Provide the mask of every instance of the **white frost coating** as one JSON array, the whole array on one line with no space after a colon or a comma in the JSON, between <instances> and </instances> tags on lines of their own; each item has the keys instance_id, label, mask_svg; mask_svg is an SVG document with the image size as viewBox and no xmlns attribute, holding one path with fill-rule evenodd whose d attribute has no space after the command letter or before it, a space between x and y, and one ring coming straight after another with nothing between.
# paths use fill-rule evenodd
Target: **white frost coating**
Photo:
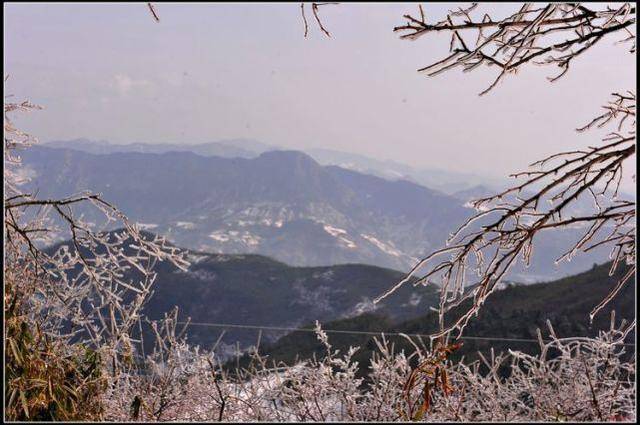
<instances>
[{"instance_id":1,"label":"white frost coating","mask_svg":"<svg viewBox=\"0 0 640 425\"><path fill-rule=\"evenodd\" d=\"M253 360L249 369L240 369L238 378L220 371L211 360L220 358L173 337L164 356L149 355L146 360L147 374L119 375L103 396L108 421L126 421L131 419L131 401L137 394L147 405L158 406L169 397L172 402L165 407L160 418L150 409L140 409L140 421L227 422L300 422L304 421L393 422L416 417L414 403L422 403L428 375L424 373L413 375L410 359L414 357L422 365L433 359L435 353L421 350L414 344L416 351L398 351L383 335L372 340L377 347L367 370L370 383L364 387L354 356L359 347L338 350L333 347L328 334L316 323L316 337L323 348L320 355L291 366L275 366L253 348L246 350ZM426 418L427 422L540 422L567 420L569 412L573 422L616 421L633 422L636 416L635 362L621 344L631 328L603 332L596 338L573 338L557 339L551 326L548 342L541 340L535 355L512 351L489 356L479 355L488 372L481 372L478 367L464 363L451 362L446 365L449 392L436 385L430 391L431 405ZM499 377L499 365L513 365L509 378ZM559 355L548 356L552 350Z\"/></svg>"}]
</instances>

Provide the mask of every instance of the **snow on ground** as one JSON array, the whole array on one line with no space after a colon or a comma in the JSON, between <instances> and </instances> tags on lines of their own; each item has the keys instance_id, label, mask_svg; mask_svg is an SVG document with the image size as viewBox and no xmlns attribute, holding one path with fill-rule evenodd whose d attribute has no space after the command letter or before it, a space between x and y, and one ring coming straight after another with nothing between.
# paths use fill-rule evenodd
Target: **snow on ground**
<instances>
[{"instance_id":1,"label":"snow on ground","mask_svg":"<svg viewBox=\"0 0 640 425\"><path fill-rule=\"evenodd\" d=\"M391 176L392 178L401 179L405 179L406 177L406 175L400 172L390 169L385 169L384 172L387 176Z\"/></svg>"},{"instance_id":2,"label":"snow on ground","mask_svg":"<svg viewBox=\"0 0 640 425\"><path fill-rule=\"evenodd\" d=\"M376 310L381 306L378 304L374 304L373 301L365 297L361 302L357 303L352 309L351 311L346 314L346 317L354 317L362 314L367 312L371 312Z\"/></svg>"},{"instance_id":3,"label":"snow on ground","mask_svg":"<svg viewBox=\"0 0 640 425\"><path fill-rule=\"evenodd\" d=\"M195 228L195 224L193 222L181 221L177 221L176 224L177 227L182 228L186 230L189 230Z\"/></svg>"},{"instance_id":4,"label":"snow on ground","mask_svg":"<svg viewBox=\"0 0 640 425\"><path fill-rule=\"evenodd\" d=\"M222 242L226 242L230 240L229 236L227 235L223 232L219 231L212 232L214 233L209 234L209 237L217 241Z\"/></svg>"},{"instance_id":5,"label":"snow on ground","mask_svg":"<svg viewBox=\"0 0 640 425\"><path fill-rule=\"evenodd\" d=\"M324 224L323 228L327 233L336 238L342 242L349 248L356 248L357 246L355 243L344 236L344 235L348 234L346 230L331 226L331 225Z\"/></svg>"},{"instance_id":6,"label":"snow on ground","mask_svg":"<svg viewBox=\"0 0 640 425\"><path fill-rule=\"evenodd\" d=\"M23 165L22 167L16 167L12 170L14 174L17 186L22 186L38 176L37 172L31 167L27 165Z\"/></svg>"},{"instance_id":7,"label":"snow on ground","mask_svg":"<svg viewBox=\"0 0 640 425\"><path fill-rule=\"evenodd\" d=\"M247 232L246 232L240 237L241 241L247 245L254 246L259 245L261 239L258 235L253 235Z\"/></svg>"},{"instance_id":8,"label":"snow on ground","mask_svg":"<svg viewBox=\"0 0 640 425\"><path fill-rule=\"evenodd\" d=\"M422 300L422 296L415 292L413 292L410 297L410 298L407 303L404 303L403 306L411 306L415 307L420 304L421 300Z\"/></svg>"},{"instance_id":9,"label":"snow on ground","mask_svg":"<svg viewBox=\"0 0 640 425\"><path fill-rule=\"evenodd\" d=\"M328 280L332 280L334 274L334 270L329 269L329 270L322 272L317 272L313 273L312 278L317 279Z\"/></svg>"},{"instance_id":10,"label":"snow on ground","mask_svg":"<svg viewBox=\"0 0 640 425\"><path fill-rule=\"evenodd\" d=\"M331 235L335 237L339 237L339 236L347 233L347 231L343 229L337 228L330 225L324 225L324 230Z\"/></svg>"},{"instance_id":11,"label":"snow on ground","mask_svg":"<svg viewBox=\"0 0 640 425\"><path fill-rule=\"evenodd\" d=\"M345 244L347 248L353 249L357 247L357 245L352 241L344 237L340 237L339 240Z\"/></svg>"},{"instance_id":12,"label":"snow on ground","mask_svg":"<svg viewBox=\"0 0 640 425\"><path fill-rule=\"evenodd\" d=\"M368 241L376 246L377 248L386 253L398 257L403 256L404 254L391 246L380 241L376 238L372 236L364 234L361 234L362 237Z\"/></svg>"},{"instance_id":13,"label":"snow on ground","mask_svg":"<svg viewBox=\"0 0 640 425\"><path fill-rule=\"evenodd\" d=\"M258 221L248 220L237 220L235 224L240 227L245 227L259 225L281 228L283 224L283 220L277 220L275 221L269 218L265 218ZM232 226L232 223L227 223L228 226Z\"/></svg>"},{"instance_id":14,"label":"snow on ground","mask_svg":"<svg viewBox=\"0 0 640 425\"><path fill-rule=\"evenodd\" d=\"M259 245L261 239L259 236L251 234L250 232L246 231L241 232L236 230L232 230L227 232L219 230L209 233L209 237L219 242L232 242L241 243L250 246L254 246Z\"/></svg>"},{"instance_id":15,"label":"snow on ground","mask_svg":"<svg viewBox=\"0 0 640 425\"><path fill-rule=\"evenodd\" d=\"M207 255L188 253L187 260L192 264L196 264L210 257L211 256Z\"/></svg>"},{"instance_id":16,"label":"snow on ground","mask_svg":"<svg viewBox=\"0 0 640 425\"><path fill-rule=\"evenodd\" d=\"M153 223L137 223L138 227L143 230L149 230L154 229L158 227L158 225Z\"/></svg>"}]
</instances>

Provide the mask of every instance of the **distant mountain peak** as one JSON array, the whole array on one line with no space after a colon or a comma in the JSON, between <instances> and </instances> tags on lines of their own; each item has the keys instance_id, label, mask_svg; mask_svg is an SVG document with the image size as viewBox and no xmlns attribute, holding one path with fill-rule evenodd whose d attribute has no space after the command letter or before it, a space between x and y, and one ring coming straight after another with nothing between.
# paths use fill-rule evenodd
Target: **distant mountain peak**
<instances>
[{"instance_id":1,"label":"distant mountain peak","mask_svg":"<svg viewBox=\"0 0 640 425\"><path fill-rule=\"evenodd\" d=\"M310 156L302 151L292 150L270 150L272 151L267 151L259 155L257 159L260 160L265 160L280 159L293 161L304 162L314 166L319 166L320 164Z\"/></svg>"}]
</instances>

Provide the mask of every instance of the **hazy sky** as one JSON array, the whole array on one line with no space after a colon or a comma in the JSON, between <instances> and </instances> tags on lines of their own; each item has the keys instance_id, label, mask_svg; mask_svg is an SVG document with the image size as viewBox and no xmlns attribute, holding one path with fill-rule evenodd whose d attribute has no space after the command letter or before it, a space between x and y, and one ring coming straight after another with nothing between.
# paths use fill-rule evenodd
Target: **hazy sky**
<instances>
[{"instance_id":1,"label":"hazy sky","mask_svg":"<svg viewBox=\"0 0 640 425\"><path fill-rule=\"evenodd\" d=\"M325 147L401 161L412 165L499 175L519 170L533 160L560 150L597 142L600 134L577 134L573 128L590 120L613 91L635 89L635 56L611 37L573 62L569 74L553 85L544 78L558 72L550 67L530 67L508 79L486 97L476 95L490 83L496 70L490 68L464 74L456 70L431 79L415 70L445 55L449 37L432 34L415 41L400 40L391 28L405 22L401 15L418 10L416 4L345 4L321 7L320 13L333 38L323 37L309 13L310 35L304 39L299 4L155 4L161 23L154 22L145 4L4 4L4 39L5 93L28 99L46 108L15 121L44 141L84 137L114 142L197 143L228 138L249 138L290 148ZM428 20L441 19L453 5L424 3ZM502 5L480 5L498 14L518 8L520 4Z\"/></svg>"}]
</instances>

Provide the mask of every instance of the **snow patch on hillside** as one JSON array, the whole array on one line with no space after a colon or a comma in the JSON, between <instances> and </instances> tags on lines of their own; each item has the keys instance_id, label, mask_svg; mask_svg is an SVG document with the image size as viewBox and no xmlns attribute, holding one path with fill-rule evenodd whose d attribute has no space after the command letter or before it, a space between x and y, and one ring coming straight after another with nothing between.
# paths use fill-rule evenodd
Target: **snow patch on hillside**
<instances>
[{"instance_id":1,"label":"snow patch on hillside","mask_svg":"<svg viewBox=\"0 0 640 425\"><path fill-rule=\"evenodd\" d=\"M317 272L313 273L312 278L317 279L328 280L332 280L334 274L334 270L329 269L329 270L322 272Z\"/></svg>"},{"instance_id":2,"label":"snow patch on hillside","mask_svg":"<svg viewBox=\"0 0 640 425\"><path fill-rule=\"evenodd\" d=\"M344 244L348 248L352 249L358 247L355 243L349 239L344 236L347 235L347 231L327 224L324 224L323 228L327 233L336 238Z\"/></svg>"},{"instance_id":3,"label":"snow patch on hillside","mask_svg":"<svg viewBox=\"0 0 640 425\"><path fill-rule=\"evenodd\" d=\"M330 225L325 224L324 226L324 230L331 235L335 237L338 237L342 235L347 233L347 231L343 229L337 228Z\"/></svg>"},{"instance_id":4,"label":"snow patch on hillside","mask_svg":"<svg viewBox=\"0 0 640 425\"><path fill-rule=\"evenodd\" d=\"M374 304L373 301L365 297L361 302L357 303L346 315L347 318L354 317L358 316L367 312L371 312L376 310L380 308L380 304Z\"/></svg>"},{"instance_id":5,"label":"snow patch on hillside","mask_svg":"<svg viewBox=\"0 0 640 425\"><path fill-rule=\"evenodd\" d=\"M209 233L209 237L219 242L225 243L230 242L240 243L249 246L256 246L260 244L261 238L258 236L246 231L241 232L236 230L232 230L227 232L219 230Z\"/></svg>"},{"instance_id":6,"label":"snow patch on hillside","mask_svg":"<svg viewBox=\"0 0 640 425\"><path fill-rule=\"evenodd\" d=\"M176 224L177 227L187 230L190 230L195 228L195 224L193 222L183 221L177 221Z\"/></svg>"},{"instance_id":7,"label":"snow patch on hillside","mask_svg":"<svg viewBox=\"0 0 640 425\"><path fill-rule=\"evenodd\" d=\"M209 237L217 241L222 242L228 242L230 239L228 235L223 232L219 231L212 232L214 233L209 234Z\"/></svg>"},{"instance_id":8,"label":"snow patch on hillside","mask_svg":"<svg viewBox=\"0 0 640 425\"><path fill-rule=\"evenodd\" d=\"M376 238L370 235L361 234L362 237L377 247L377 248L386 253L398 257L405 255L400 251L391 246L380 241Z\"/></svg>"},{"instance_id":9,"label":"snow patch on hillside","mask_svg":"<svg viewBox=\"0 0 640 425\"><path fill-rule=\"evenodd\" d=\"M195 254L191 253L187 255L187 259L193 266L193 264L197 264L210 257L208 256L210 255Z\"/></svg>"},{"instance_id":10,"label":"snow patch on hillside","mask_svg":"<svg viewBox=\"0 0 640 425\"><path fill-rule=\"evenodd\" d=\"M422 300L422 296L419 294L415 292L413 292L410 297L410 298L407 303L404 303L403 306L410 306L415 307L419 305Z\"/></svg>"},{"instance_id":11,"label":"snow patch on hillside","mask_svg":"<svg viewBox=\"0 0 640 425\"><path fill-rule=\"evenodd\" d=\"M143 230L149 230L154 229L158 227L158 224L150 223L137 223L138 227Z\"/></svg>"},{"instance_id":12,"label":"snow patch on hillside","mask_svg":"<svg viewBox=\"0 0 640 425\"><path fill-rule=\"evenodd\" d=\"M14 174L15 182L19 187L27 183L31 180L36 178L38 175L35 169L27 165L24 165L20 167L14 167L12 171Z\"/></svg>"}]
</instances>

